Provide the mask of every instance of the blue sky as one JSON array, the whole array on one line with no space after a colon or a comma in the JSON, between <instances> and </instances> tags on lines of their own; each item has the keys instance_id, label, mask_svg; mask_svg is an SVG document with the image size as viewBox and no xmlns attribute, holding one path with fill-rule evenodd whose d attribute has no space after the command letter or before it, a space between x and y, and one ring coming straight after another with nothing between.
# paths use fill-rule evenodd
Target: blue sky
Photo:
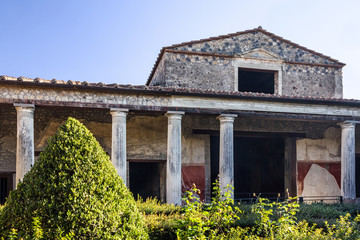
<instances>
[{"instance_id":1,"label":"blue sky","mask_svg":"<svg viewBox=\"0 0 360 240\"><path fill-rule=\"evenodd\" d=\"M166 1L78 0L0 0L0 75L21 76L33 78L37 77L51 79L127 84L145 84L149 74L160 50L163 46L255 28L261 25L264 29L311 49L332 57L346 63L343 72L344 98L360 98L360 1L306 0L299 1L283 0L237 0L198 0Z\"/></svg>"}]
</instances>

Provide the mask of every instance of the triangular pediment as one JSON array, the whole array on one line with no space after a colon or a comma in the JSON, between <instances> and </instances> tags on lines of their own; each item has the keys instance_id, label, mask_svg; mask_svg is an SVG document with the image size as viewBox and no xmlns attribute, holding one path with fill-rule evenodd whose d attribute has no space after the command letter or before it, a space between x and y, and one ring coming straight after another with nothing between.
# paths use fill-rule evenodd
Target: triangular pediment
<instances>
[{"instance_id":1,"label":"triangular pediment","mask_svg":"<svg viewBox=\"0 0 360 240\"><path fill-rule=\"evenodd\" d=\"M211 56L224 57L247 58L280 61L295 63L315 65L326 65L339 67L343 67L345 64L340 62L337 60L299 45L267 31L260 27L255 29L204 39L177 44L163 48L159 56L149 77L147 84L149 84L163 56L166 51L171 51L183 54L189 54L187 53Z\"/></svg>"},{"instance_id":2,"label":"triangular pediment","mask_svg":"<svg viewBox=\"0 0 360 240\"><path fill-rule=\"evenodd\" d=\"M255 49L253 50L248 52L243 55L242 56L242 57L247 58L259 59L270 60L280 60L281 58L276 54L270 52L263 49Z\"/></svg>"},{"instance_id":3,"label":"triangular pediment","mask_svg":"<svg viewBox=\"0 0 360 240\"><path fill-rule=\"evenodd\" d=\"M344 64L334 59L306 48L268 32L261 28L255 29L206 39L179 44L168 47L165 49L171 49L179 51L201 52L202 53L222 55L237 57L246 57L266 59L274 59L292 62L297 62L313 64L323 64L344 66Z\"/></svg>"}]
</instances>

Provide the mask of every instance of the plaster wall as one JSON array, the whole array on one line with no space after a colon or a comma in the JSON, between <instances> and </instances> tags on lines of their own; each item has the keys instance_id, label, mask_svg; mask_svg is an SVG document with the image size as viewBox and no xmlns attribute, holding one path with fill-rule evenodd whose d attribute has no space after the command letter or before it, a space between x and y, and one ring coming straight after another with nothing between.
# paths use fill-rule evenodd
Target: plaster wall
<instances>
[{"instance_id":1,"label":"plaster wall","mask_svg":"<svg viewBox=\"0 0 360 240\"><path fill-rule=\"evenodd\" d=\"M15 107L6 105L0 107L0 172L16 172L16 134L17 128L16 130L17 122L16 112Z\"/></svg>"},{"instance_id":2,"label":"plaster wall","mask_svg":"<svg viewBox=\"0 0 360 240\"><path fill-rule=\"evenodd\" d=\"M340 180L341 176L341 131L339 127L330 127L325 130L323 138L317 139L301 139L297 140L297 153L298 175L298 194L301 196L340 196L341 194L340 188L341 184Z\"/></svg>"}]
</instances>

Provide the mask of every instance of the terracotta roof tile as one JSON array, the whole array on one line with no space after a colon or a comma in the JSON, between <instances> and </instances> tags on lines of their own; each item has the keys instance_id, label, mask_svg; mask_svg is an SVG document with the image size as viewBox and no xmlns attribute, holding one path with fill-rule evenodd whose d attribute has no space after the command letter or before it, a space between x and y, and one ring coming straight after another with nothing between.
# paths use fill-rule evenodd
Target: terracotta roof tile
<instances>
[{"instance_id":1,"label":"terracotta roof tile","mask_svg":"<svg viewBox=\"0 0 360 240\"><path fill-rule=\"evenodd\" d=\"M47 80L39 78L34 79L22 77L17 78L8 76L0 76L0 84L30 85L44 87L59 87L81 89L92 89L101 91L104 90L120 91L135 92L141 92L153 94L157 93L162 94L190 95L197 96L237 98L253 99L271 101L282 101L286 102L301 101L305 103L330 104L339 104L344 103L347 105L351 103L358 104L360 108L360 100L353 99L331 98L300 96L298 95L294 96L267 94L268 93L247 92L229 91L209 89L182 88L178 87L163 87L157 86L135 85L120 85L115 83L111 84L106 84L101 82L97 83L93 83L74 81L66 81L53 79L51 80Z\"/></svg>"}]
</instances>

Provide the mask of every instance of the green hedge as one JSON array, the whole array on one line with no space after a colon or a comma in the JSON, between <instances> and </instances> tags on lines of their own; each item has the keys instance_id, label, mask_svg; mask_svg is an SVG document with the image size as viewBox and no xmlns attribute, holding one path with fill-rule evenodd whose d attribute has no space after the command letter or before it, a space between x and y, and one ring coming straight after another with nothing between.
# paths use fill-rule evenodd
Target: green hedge
<instances>
[{"instance_id":1,"label":"green hedge","mask_svg":"<svg viewBox=\"0 0 360 240\"><path fill-rule=\"evenodd\" d=\"M16 233L18 238L33 239L36 234L37 238L52 239L61 239L62 237L78 239L148 239L143 217L137 208L135 200L118 175L109 158L89 130L75 119L69 118L66 123L59 128L57 134L53 136L45 150L29 172L24 176L23 181L19 183L16 190L11 192L9 198L1 211L0 222L0 236L6 236Z\"/></svg>"}]
</instances>

